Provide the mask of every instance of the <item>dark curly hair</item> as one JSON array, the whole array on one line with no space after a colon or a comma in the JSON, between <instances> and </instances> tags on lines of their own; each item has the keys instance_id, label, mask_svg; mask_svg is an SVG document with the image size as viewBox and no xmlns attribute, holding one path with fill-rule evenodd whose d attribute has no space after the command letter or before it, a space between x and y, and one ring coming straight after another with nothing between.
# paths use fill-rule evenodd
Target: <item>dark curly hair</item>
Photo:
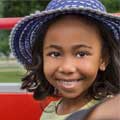
<instances>
[{"instance_id":1,"label":"dark curly hair","mask_svg":"<svg viewBox=\"0 0 120 120\"><path fill-rule=\"evenodd\" d=\"M100 71L99 69L98 74L96 79L94 82L88 90L86 94L86 95L91 97L95 99L101 99L109 95L114 95L118 93L119 93L120 87L120 40L115 40L111 31L109 27L107 26L106 26L98 20L96 20L90 17L87 17L83 15L79 15L77 16L82 16L83 19L88 20L89 18L89 23L96 25L99 29L100 34L102 39L102 51L103 57L110 57L108 58L109 60L108 65L105 71ZM26 89L29 91L35 93L33 94L34 98L39 100L43 99L47 96L57 96L57 94L55 94L55 88L49 83L45 77L43 70L43 50L44 38L49 27L51 25L57 21L58 20L64 17L64 15L60 15L58 16L57 16L53 19L48 21L41 26L42 30L38 30L37 34L32 50L32 63L31 65L27 65L26 68L28 72L28 74L23 77L25 78L22 78L22 82L23 82L21 87L22 89Z\"/></svg>"}]
</instances>

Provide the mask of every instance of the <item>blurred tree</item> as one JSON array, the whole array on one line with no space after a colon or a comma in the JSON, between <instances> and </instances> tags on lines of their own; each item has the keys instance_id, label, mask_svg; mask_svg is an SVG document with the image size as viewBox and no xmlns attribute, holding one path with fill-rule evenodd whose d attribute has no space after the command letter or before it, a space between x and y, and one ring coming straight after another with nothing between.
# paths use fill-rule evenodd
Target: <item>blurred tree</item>
<instances>
[{"instance_id":1,"label":"blurred tree","mask_svg":"<svg viewBox=\"0 0 120 120\"><path fill-rule=\"evenodd\" d=\"M100 0L106 7L107 11L112 13L116 12L120 12L120 0Z\"/></svg>"},{"instance_id":2,"label":"blurred tree","mask_svg":"<svg viewBox=\"0 0 120 120\"><path fill-rule=\"evenodd\" d=\"M0 31L0 53L3 53L7 58L9 56L9 52L10 52L8 41L9 31L2 31L4 30Z\"/></svg>"},{"instance_id":3,"label":"blurred tree","mask_svg":"<svg viewBox=\"0 0 120 120\"><path fill-rule=\"evenodd\" d=\"M7 1L3 1L4 6L3 7L4 11L3 9L3 13L4 17L18 17L28 15L31 13L33 13L37 10L41 10L39 11L43 10L50 0L5 0Z\"/></svg>"},{"instance_id":4,"label":"blurred tree","mask_svg":"<svg viewBox=\"0 0 120 120\"><path fill-rule=\"evenodd\" d=\"M0 17L2 17L3 9L3 5L1 1L0 2Z\"/></svg>"}]
</instances>

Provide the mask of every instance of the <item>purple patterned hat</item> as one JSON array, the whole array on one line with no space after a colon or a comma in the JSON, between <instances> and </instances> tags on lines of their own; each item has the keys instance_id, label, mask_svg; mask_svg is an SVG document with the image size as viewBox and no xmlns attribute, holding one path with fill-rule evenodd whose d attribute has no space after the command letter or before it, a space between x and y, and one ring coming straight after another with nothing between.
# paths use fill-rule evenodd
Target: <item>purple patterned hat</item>
<instances>
[{"instance_id":1,"label":"purple patterned hat","mask_svg":"<svg viewBox=\"0 0 120 120\"><path fill-rule=\"evenodd\" d=\"M48 21L51 20L57 16L61 15L62 14L70 14L68 13L75 14L79 14L91 17L94 19L99 21L111 30L113 34L115 40L120 40L120 17L116 16L111 15L113 14L108 14L105 9L103 5L97 0L51 0L51 1L48 5L44 11L38 11L35 13L25 17L18 22L13 29L10 36L10 46L13 53L20 63L24 65L28 65L32 63L31 49L33 44L35 40L36 34L38 30L41 26L42 25Z\"/></svg>"}]
</instances>

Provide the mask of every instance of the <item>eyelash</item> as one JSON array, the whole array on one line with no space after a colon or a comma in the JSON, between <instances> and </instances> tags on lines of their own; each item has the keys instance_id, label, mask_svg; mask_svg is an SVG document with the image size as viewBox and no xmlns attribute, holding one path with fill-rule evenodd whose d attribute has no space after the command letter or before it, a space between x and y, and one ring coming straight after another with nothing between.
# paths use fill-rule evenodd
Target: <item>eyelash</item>
<instances>
[{"instance_id":1,"label":"eyelash","mask_svg":"<svg viewBox=\"0 0 120 120\"><path fill-rule=\"evenodd\" d=\"M83 57L91 55L91 53L87 51L82 51L78 52L75 54L76 56L79 55L78 57L81 58L79 57Z\"/></svg>"},{"instance_id":2,"label":"eyelash","mask_svg":"<svg viewBox=\"0 0 120 120\"><path fill-rule=\"evenodd\" d=\"M91 53L87 51L82 51L75 53L75 57L76 56L79 58L91 55ZM61 53L59 52L54 51L47 54L47 56L50 56L55 58L60 57L61 57ZM78 55L79 55L79 56L78 57Z\"/></svg>"}]
</instances>

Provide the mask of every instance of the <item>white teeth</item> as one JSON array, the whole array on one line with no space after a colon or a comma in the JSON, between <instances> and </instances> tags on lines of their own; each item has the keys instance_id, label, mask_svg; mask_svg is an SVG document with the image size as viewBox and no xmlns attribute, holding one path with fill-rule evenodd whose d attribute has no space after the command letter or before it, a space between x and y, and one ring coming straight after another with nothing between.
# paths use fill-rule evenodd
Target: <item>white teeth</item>
<instances>
[{"instance_id":1,"label":"white teeth","mask_svg":"<svg viewBox=\"0 0 120 120\"><path fill-rule=\"evenodd\" d=\"M62 79L56 79L57 84L59 87L69 89L73 89L73 88L78 86L81 82L82 81L78 78L79 79L64 79L60 78Z\"/></svg>"},{"instance_id":2,"label":"white teeth","mask_svg":"<svg viewBox=\"0 0 120 120\"><path fill-rule=\"evenodd\" d=\"M63 85L71 85L74 81L67 82L65 81L61 83L65 84ZM76 82L76 81L75 80L75 82Z\"/></svg>"},{"instance_id":3,"label":"white teeth","mask_svg":"<svg viewBox=\"0 0 120 120\"><path fill-rule=\"evenodd\" d=\"M60 82L70 83L73 82L78 82L80 80L69 80L71 81L64 80L60 80Z\"/></svg>"},{"instance_id":4,"label":"white teeth","mask_svg":"<svg viewBox=\"0 0 120 120\"><path fill-rule=\"evenodd\" d=\"M66 88L70 88L76 86L78 84L78 80L73 80L69 81L65 80L60 80L57 82L61 84L60 85L64 86Z\"/></svg>"}]
</instances>

